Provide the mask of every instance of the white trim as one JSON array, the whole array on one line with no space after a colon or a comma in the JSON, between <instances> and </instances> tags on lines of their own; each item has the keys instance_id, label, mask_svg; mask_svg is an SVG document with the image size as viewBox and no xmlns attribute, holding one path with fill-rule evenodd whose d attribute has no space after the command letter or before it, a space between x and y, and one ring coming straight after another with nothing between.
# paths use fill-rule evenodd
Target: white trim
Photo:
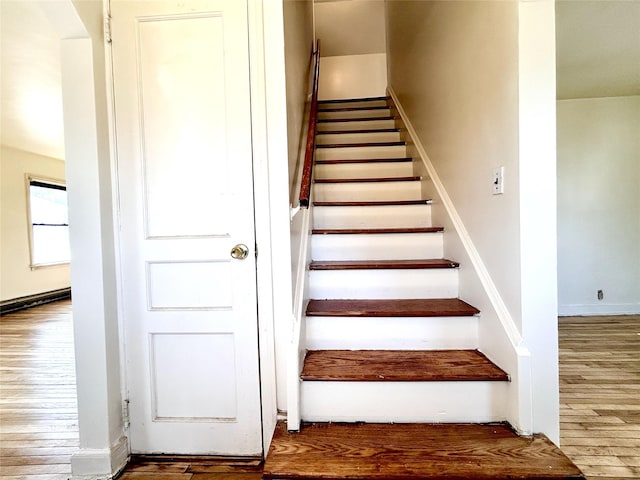
<instances>
[{"instance_id":1,"label":"white trim","mask_svg":"<svg viewBox=\"0 0 640 480\"><path fill-rule=\"evenodd\" d=\"M273 267L274 263L271 233L273 228L271 211L272 203L270 188L272 184L269 173L270 161L268 134L269 117L267 109L268 83L266 72L265 50L267 42L265 28L265 6L263 2L248 1L248 25L251 99L252 143L254 181L254 220L257 251L256 266L258 319L260 368L260 381L262 408L263 454L266 456L277 421L277 389L274 321L275 313L273 281Z\"/></svg>"},{"instance_id":2,"label":"white trim","mask_svg":"<svg viewBox=\"0 0 640 480\"><path fill-rule=\"evenodd\" d=\"M579 304L559 305L558 310L558 316L591 316L614 315L640 315L640 303L630 303L626 304Z\"/></svg>"},{"instance_id":3,"label":"white trim","mask_svg":"<svg viewBox=\"0 0 640 480\"><path fill-rule=\"evenodd\" d=\"M292 229L300 233L300 245L298 253L297 268L294 273L295 277L291 343L289 349L287 363L287 423L289 431L298 431L300 427L301 416L300 395L300 376L305 350L305 318L304 308L309 297L308 292L309 285L308 278L308 266L310 259L310 240L311 208L302 209L293 221L300 224L299 229Z\"/></svg>"},{"instance_id":4,"label":"white trim","mask_svg":"<svg viewBox=\"0 0 640 480\"><path fill-rule=\"evenodd\" d=\"M71 456L71 460L74 480L92 480L113 479L125 468L129 458L129 445L127 437L122 436L111 448L105 449L98 449L82 448Z\"/></svg>"},{"instance_id":5,"label":"white trim","mask_svg":"<svg viewBox=\"0 0 640 480\"><path fill-rule=\"evenodd\" d=\"M462 244L466 251L482 285L511 343L515 347L519 346L523 340L520 332L490 275L463 222L436 171L404 109L392 87L387 88L402 119L413 144L418 152L432 182L438 193Z\"/></svg>"}]
</instances>

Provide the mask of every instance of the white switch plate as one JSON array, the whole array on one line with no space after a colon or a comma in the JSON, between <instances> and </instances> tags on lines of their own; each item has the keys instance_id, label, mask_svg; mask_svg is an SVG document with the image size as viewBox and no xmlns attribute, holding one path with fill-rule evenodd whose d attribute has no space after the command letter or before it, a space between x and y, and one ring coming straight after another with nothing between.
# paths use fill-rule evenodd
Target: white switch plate
<instances>
[{"instance_id":1,"label":"white switch plate","mask_svg":"<svg viewBox=\"0 0 640 480\"><path fill-rule=\"evenodd\" d=\"M493 195L498 195L504 193L504 166L500 166L493 169L492 187L492 191Z\"/></svg>"}]
</instances>

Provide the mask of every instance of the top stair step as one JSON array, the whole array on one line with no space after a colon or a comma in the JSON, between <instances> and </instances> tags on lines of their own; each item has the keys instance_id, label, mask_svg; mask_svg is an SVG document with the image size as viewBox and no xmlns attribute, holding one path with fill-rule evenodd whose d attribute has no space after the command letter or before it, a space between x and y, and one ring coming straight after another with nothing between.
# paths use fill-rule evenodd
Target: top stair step
<instances>
[{"instance_id":1,"label":"top stair step","mask_svg":"<svg viewBox=\"0 0 640 480\"><path fill-rule=\"evenodd\" d=\"M336 423L305 424L299 433L287 432L286 424L282 421L277 427L264 467L263 476L265 480L448 480L500 480L509 479L532 480L586 480L579 470L564 453L543 435L538 434L531 437L520 437L506 424L391 424L369 423L354 424Z\"/></svg>"}]
</instances>

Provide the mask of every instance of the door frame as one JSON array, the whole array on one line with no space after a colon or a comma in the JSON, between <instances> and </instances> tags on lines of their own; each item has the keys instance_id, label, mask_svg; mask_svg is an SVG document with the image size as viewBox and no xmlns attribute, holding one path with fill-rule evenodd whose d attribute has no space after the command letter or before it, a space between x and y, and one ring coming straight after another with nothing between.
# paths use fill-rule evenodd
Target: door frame
<instances>
[{"instance_id":1,"label":"door frame","mask_svg":"<svg viewBox=\"0 0 640 480\"><path fill-rule=\"evenodd\" d=\"M71 232L73 254L82 254L86 267L73 270L75 352L78 375L78 407L80 438L79 450L72 456L72 478L111 479L126 465L129 452L124 397L126 386L122 317L120 302L122 288L118 229L117 186L112 180L117 176L111 55L108 34L102 31L103 20L109 17L109 0L84 5L82 12L69 0L62 3L38 2L60 33L63 45L63 94L73 102L72 108L65 107L65 128L68 175L73 177L83 201L69 206L75 211L73 221L81 227ZM283 8L281 3L262 0L248 0L248 14L253 148L256 243L260 251L257 261L259 345L264 453L268 451L277 418L278 406L284 407L285 392L284 375L276 376L276 370L284 372L284 348L287 344L292 305L290 259L286 102L284 58ZM77 86L80 79L85 88L79 92Z\"/></svg>"},{"instance_id":2,"label":"door frame","mask_svg":"<svg viewBox=\"0 0 640 480\"><path fill-rule=\"evenodd\" d=\"M269 160L287 157L286 96L284 69L284 37L273 24L273 20L282 22L282 8L273 8L273 2L261 0L247 0L248 9L249 64L252 141L254 206L257 255L256 264L258 324L258 344L260 368L260 387L262 422L263 456L267 454L277 420L276 336L274 318L291 318L291 289L279 288L274 285L274 265L287 265L288 281L284 281L282 273L277 274L279 284L290 285L290 252L288 220L289 209L287 193L284 204L280 198L279 192L288 192L288 163ZM108 96L110 124L111 165L115 191L117 183L116 115L114 111L114 93L111 43L106 43L107 54ZM122 270L119 264L121 256L119 231L116 230L117 281L120 324L121 383L123 399L127 400L128 382L126 375L126 353L124 341L122 298ZM278 235L279 248L275 248L271 238ZM104 0L108 17L110 0ZM286 230L282 229L282 218L286 219ZM128 438L128 423L123 426ZM286 238L286 244L280 241L280 237ZM276 127L283 124L284 130ZM118 199L118 191L113 193ZM119 224L119 211L116 215ZM272 43L281 44L280 48ZM279 210L284 214L275 214Z\"/></svg>"}]
</instances>

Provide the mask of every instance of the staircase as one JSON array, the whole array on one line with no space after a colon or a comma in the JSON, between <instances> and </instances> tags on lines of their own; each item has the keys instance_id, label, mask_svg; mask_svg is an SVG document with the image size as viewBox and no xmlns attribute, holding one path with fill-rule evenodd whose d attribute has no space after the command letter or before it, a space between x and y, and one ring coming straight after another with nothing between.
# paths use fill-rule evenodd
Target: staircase
<instances>
[{"instance_id":1,"label":"staircase","mask_svg":"<svg viewBox=\"0 0 640 480\"><path fill-rule=\"evenodd\" d=\"M583 478L577 469L544 436L524 439L514 434L504 423L509 375L478 350L479 310L458 297L458 262L443 257L443 228L431 223L431 201L423 195L422 179L408 154L402 126L392 114L389 98L319 102L313 192L313 223L309 277L310 300L306 310L306 354L301 376L301 417L305 423L300 433L288 433L283 425L278 427L265 467L264 478ZM462 454L468 461L468 468L433 468L451 459ZM496 469L496 458L505 465ZM509 464L515 458L519 468ZM549 450L553 455L540 455Z\"/></svg>"}]
</instances>

